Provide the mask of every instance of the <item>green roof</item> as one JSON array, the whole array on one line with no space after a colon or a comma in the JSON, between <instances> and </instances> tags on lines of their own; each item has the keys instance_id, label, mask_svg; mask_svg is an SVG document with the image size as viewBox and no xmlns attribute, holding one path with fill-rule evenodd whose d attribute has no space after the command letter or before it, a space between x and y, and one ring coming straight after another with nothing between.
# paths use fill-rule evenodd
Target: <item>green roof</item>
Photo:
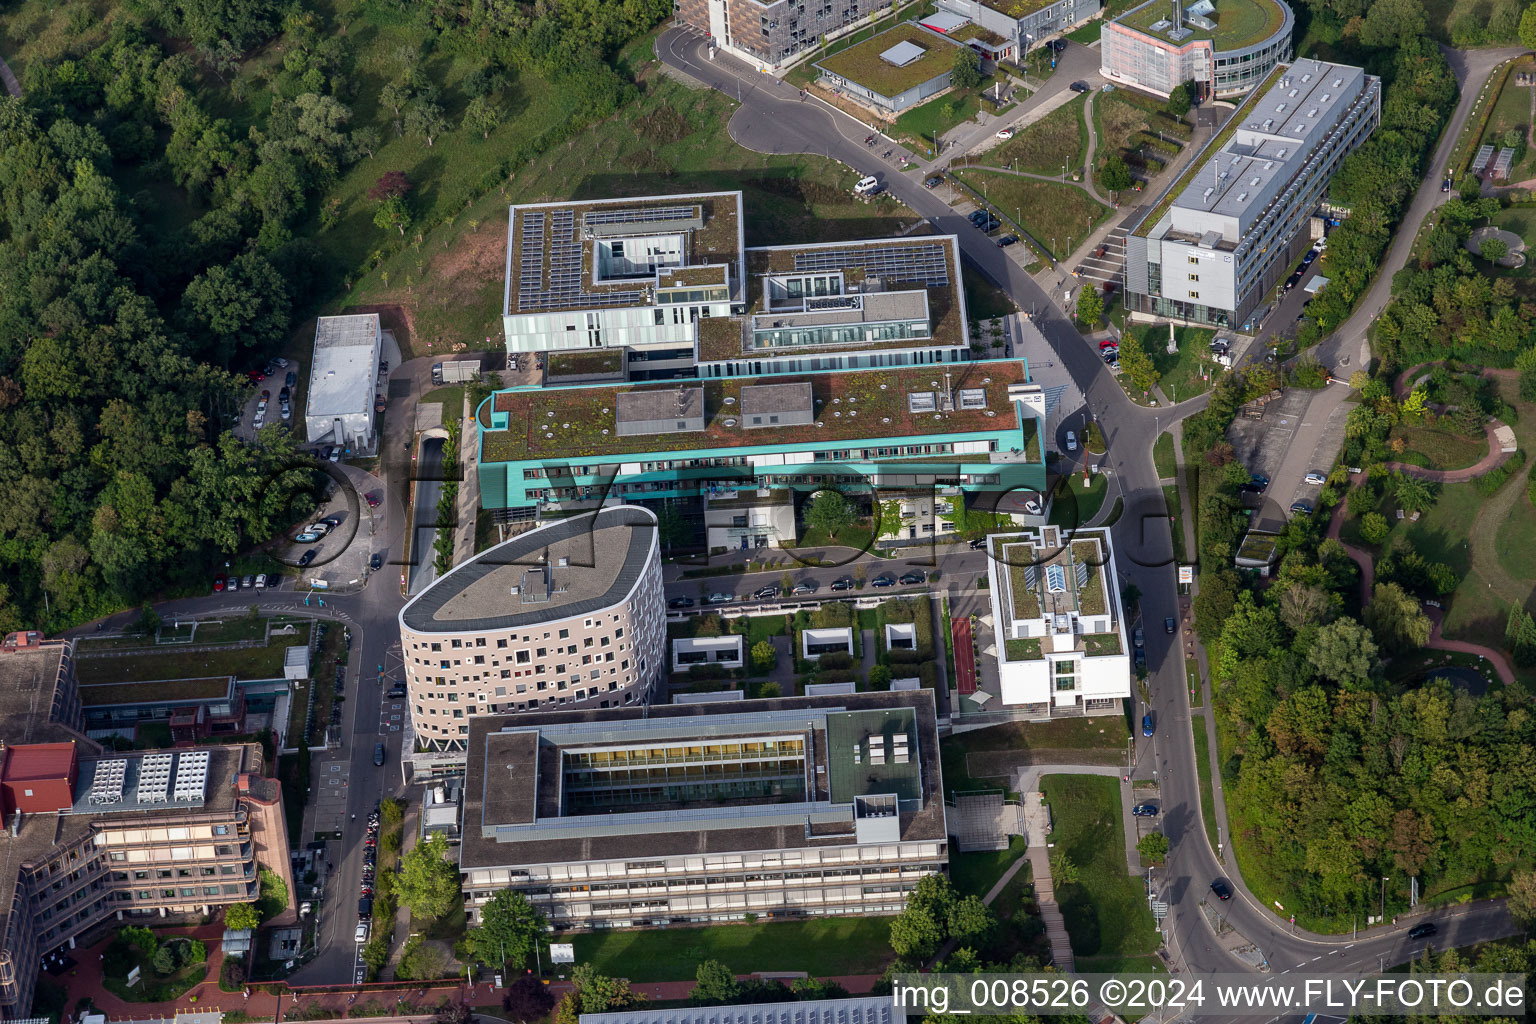
<instances>
[{"instance_id":1,"label":"green roof","mask_svg":"<svg viewBox=\"0 0 1536 1024\"><path fill-rule=\"evenodd\" d=\"M1151 0L1116 19L1117 23L1162 40L1182 44L1201 39L1210 39L1217 51L1231 51L1260 43L1281 29L1285 21L1285 13L1279 0L1213 0L1216 9L1207 17L1218 26L1214 34L1186 20L1186 27L1192 31L1181 40L1174 37L1167 30L1154 32L1151 26L1161 21L1171 21L1171 0Z\"/></svg>"},{"instance_id":2,"label":"green roof","mask_svg":"<svg viewBox=\"0 0 1536 1024\"><path fill-rule=\"evenodd\" d=\"M921 774L915 712L909 707L889 709L829 713L826 719L829 795L833 803L849 803L856 797L874 794L895 793L901 801L921 798ZM871 764L864 741L866 737L893 737L899 733L906 735L909 759L905 764L893 763L889 757L883 764ZM856 748L861 754L856 764L854 756Z\"/></svg>"},{"instance_id":3,"label":"green roof","mask_svg":"<svg viewBox=\"0 0 1536 1024\"><path fill-rule=\"evenodd\" d=\"M230 678L226 676L161 680L113 684L82 685L79 689L82 706L95 707L129 704L151 704L163 702L200 699L213 700L227 697L230 690Z\"/></svg>"},{"instance_id":4,"label":"green roof","mask_svg":"<svg viewBox=\"0 0 1536 1024\"><path fill-rule=\"evenodd\" d=\"M951 70L957 45L937 34L910 23L904 23L819 61L816 66L829 73L867 88L884 97L895 97ZM883 59L882 54L904 42L910 42L926 51L923 55L910 63L899 67Z\"/></svg>"}]
</instances>

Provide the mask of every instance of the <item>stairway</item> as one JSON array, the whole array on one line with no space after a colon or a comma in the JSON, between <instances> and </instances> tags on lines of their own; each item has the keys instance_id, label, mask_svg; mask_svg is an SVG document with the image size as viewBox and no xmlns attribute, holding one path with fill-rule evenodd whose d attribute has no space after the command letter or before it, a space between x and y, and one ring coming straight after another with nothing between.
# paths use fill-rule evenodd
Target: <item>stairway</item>
<instances>
[{"instance_id":1,"label":"stairway","mask_svg":"<svg viewBox=\"0 0 1536 1024\"><path fill-rule=\"evenodd\" d=\"M1028 849L1036 897L1045 926L1054 964L1061 972L1072 972L1074 968L1074 959L1063 917L1055 900L1047 850L1044 846L1034 845Z\"/></svg>"}]
</instances>

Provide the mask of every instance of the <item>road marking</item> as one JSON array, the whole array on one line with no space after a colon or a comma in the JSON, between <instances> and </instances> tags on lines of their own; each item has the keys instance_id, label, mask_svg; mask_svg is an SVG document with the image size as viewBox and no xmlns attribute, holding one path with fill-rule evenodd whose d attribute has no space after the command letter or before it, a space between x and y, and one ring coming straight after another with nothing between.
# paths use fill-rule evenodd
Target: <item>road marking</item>
<instances>
[{"instance_id":1,"label":"road marking","mask_svg":"<svg viewBox=\"0 0 1536 1024\"><path fill-rule=\"evenodd\" d=\"M1320 954L1319 956L1312 958L1312 962L1316 962L1316 961L1321 959L1322 957Z\"/></svg>"}]
</instances>

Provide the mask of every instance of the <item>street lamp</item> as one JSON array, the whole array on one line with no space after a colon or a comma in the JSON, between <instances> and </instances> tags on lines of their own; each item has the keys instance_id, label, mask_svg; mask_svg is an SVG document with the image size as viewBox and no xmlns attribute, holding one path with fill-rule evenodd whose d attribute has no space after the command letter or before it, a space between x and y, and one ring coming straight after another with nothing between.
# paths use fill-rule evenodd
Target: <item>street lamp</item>
<instances>
[{"instance_id":1,"label":"street lamp","mask_svg":"<svg viewBox=\"0 0 1536 1024\"><path fill-rule=\"evenodd\" d=\"M1382 913L1381 918L1384 923L1385 919L1385 885L1391 878L1383 876L1382 879L1382 884L1381 901Z\"/></svg>"}]
</instances>

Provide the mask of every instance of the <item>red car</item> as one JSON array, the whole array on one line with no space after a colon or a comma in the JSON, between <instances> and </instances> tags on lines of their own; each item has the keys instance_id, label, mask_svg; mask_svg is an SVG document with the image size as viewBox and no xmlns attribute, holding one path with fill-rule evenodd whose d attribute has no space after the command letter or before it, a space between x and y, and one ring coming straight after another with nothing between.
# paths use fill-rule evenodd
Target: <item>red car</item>
<instances>
[{"instance_id":1,"label":"red car","mask_svg":"<svg viewBox=\"0 0 1536 1024\"><path fill-rule=\"evenodd\" d=\"M226 575L219 574L214 577L213 588L213 592L221 592L225 590L226 584Z\"/></svg>"},{"instance_id":2,"label":"red car","mask_svg":"<svg viewBox=\"0 0 1536 1024\"><path fill-rule=\"evenodd\" d=\"M250 370L247 375L250 380L254 383L259 383L265 379L265 375L263 371L259 370Z\"/></svg>"},{"instance_id":3,"label":"red car","mask_svg":"<svg viewBox=\"0 0 1536 1024\"><path fill-rule=\"evenodd\" d=\"M1100 342L1099 345L1101 352L1106 349L1113 347L1118 347L1118 343L1112 339L1105 339Z\"/></svg>"},{"instance_id":4,"label":"red car","mask_svg":"<svg viewBox=\"0 0 1536 1024\"><path fill-rule=\"evenodd\" d=\"M376 491L365 495L365 498L370 508L376 508L382 503Z\"/></svg>"}]
</instances>

